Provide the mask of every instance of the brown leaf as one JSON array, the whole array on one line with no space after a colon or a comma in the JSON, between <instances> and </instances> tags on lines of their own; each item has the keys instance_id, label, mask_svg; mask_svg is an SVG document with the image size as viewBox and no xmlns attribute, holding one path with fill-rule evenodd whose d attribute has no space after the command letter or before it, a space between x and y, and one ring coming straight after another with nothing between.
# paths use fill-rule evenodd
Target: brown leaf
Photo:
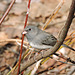
<instances>
[{"instance_id":1,"label":"brown leaf","mask_svg":"<svg viewBox=\"0 0 75 75\"><path fill-rule=\"evenodd\" d=\"M8 35L4 32L0 32L0 40L7 39L8 39ZM0 46L2 46L8 43L5 43L7 42L3 43L0 43Z\"/></svg>"}]
</instances>

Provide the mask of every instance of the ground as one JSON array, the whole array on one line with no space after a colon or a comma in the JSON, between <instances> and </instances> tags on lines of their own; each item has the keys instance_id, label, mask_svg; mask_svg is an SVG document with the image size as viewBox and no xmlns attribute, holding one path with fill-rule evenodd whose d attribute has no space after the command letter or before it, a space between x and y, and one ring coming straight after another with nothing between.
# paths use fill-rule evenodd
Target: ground
<instances>
[{"instance_id":1,"label":"ground","mask_svg":"<svg viewBox=\"0 0 75 75\"><path fill-rule=\"evenodd\" d=\"M22 37L22 33L24 28L25 21L27 10L27 6L28 0L18 0L20 1L16 1L16 2L13 6L9 13L6 17L2 24L1 23L0 32L0 40L11 39L20 39L20 41ZM29 15L27 25L37 25L35 26L39 25L40 28L42 28L53 12L53 11L59 3L62 0L32 0L30 7ZM20 51L20 47L16 42L16 41L14 42L0 42L0 73L1 73L0 75L6 75L9 71L11 69L7 69L10 67L14 67L13 66L18 57L19 51ZM58 35L60 31L64 25L66 21L69 11L69 10L71 3L72 0L65 0L65 3L64 4L56 15L53 19L49 24L47 28L46 27L46 31L51 33L52 34L57 38ZM0 0L0 18L1 18L3 14L9 5L9 4L11 0ZM38 72L42 70L43 70L42 67L43 66L44 70L45 69L49 66L51 66L52 63L56 63L54 60L50 59L47 62L42 65L38 70ZM75 52L73 51L68 50L70 49L65 48L66 52L65 50L65 55L66 55L71 58L71 59L75 61ZM68 33L67 37L68 36L73 32L74 32L75 28L75 19L74 19L68 32ZM71 68L70 66L68 69L61 71L59 75L62 75L67 73ZM67 64L62 64L62 65L57 68L60 69L66 65ZM74 49L75 47L75 42L71 45ZM42 74L40 75L48 75L50 74L44 73ZM25 49L25 47L23 50L24 53ZM57 62L58 65L60 63L58 62ZM53 72L51 75L54 75ZM61 60L65 61L62 59L61 59ZM51 63L49 62L52 61ZM72 74L74 75L74 73ZM13 75L12 73L11 75Z\"/></svg>"}]
</instances>

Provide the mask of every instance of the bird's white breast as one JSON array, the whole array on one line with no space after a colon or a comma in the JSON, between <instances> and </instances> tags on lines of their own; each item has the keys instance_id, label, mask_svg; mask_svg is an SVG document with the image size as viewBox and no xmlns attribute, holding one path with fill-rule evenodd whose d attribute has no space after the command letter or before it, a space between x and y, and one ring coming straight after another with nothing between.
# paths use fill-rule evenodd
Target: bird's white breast
<instances>
[{"instance_id":1,"label":"bird's white breast","mask_svg":"<svg viewBox=\"0 0 75 75\"><path fill-rule=\"evenodd\" d=\"M41 44L43 45L37 44L35 42L35 44L31 42L30 45L34 48L41 49L45 49L52 48L52 46L45 45Z\"/></svg>"}]
</instances>

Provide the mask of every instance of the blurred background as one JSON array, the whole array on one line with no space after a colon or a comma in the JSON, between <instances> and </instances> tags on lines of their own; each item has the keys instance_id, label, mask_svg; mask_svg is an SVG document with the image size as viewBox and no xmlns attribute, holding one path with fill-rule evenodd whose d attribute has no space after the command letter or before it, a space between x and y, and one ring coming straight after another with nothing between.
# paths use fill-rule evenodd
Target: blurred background
<instances>
[{"instance_id":1,"label":"blurred background","mask_svg":"<svg viewBox=\"0 0 75 75\"><path fill-rule=\"evenodd\" d=\"M0 30L0 40L9 39L16 39L16 38L20 39L22 38L22 34L21 34L24 28L25 21L27 10L27 8L28 0L16 0L16 1L9 13L1 25ZM38 26L39 25L41 27L43 27L46 22L49 18L53 11L59 3L62 0L31 0L30 11L29 10L29 15L27 23L27 25L34 25ZM15 43L7 42L2 42L4 43L0 43L0 73L1 73L0 75L6 75L9 70L7 67L9 66L12 67L17 58L18 57L16 53L12 52L13 49L14 51L19 52L20 50L20 45L19 47L15 41ZM66 21L69 11L69 10L71 3L72 0L65 0L65 2L61 9L59 11L50 23L46 29L46 31L51 33L52 34L56 37L57 37L61 29L64 25ZM0 19L9 5L11 1L12 0L0 0ZM71 51L68 49L66 49L65 54L75 61L75 52ZM68 35L70 35L75 29L75 19L74 19L69 30ZM62 75L66 74L66 71L64 70L59 74ZM50 64L49 61L51 61L51 59L49 60L48 61L49 64L45 64L42 66L46 66L44 68ZM72 47L75 48L75 44L74 42ZM50 74L44 73L44 74L41 75L50 75ZM25 50L24 48L23 52ZM60 66L59 70L61 68ZM51 74L51 75L55 75L53 74ZM73 74L74 75L75 75L75 73ZM65 66L64 64L63 66ZM69 69L70 71L70 68Z\"/></svg>"}]
</instances>

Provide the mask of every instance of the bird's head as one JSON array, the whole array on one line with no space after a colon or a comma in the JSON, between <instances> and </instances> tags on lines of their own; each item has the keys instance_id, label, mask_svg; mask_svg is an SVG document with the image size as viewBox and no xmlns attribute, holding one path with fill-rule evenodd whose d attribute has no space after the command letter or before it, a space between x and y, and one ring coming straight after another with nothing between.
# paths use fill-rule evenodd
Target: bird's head
<instances>
[{"instance_id":1,"label":"bird's head","mask_svg":"<svg viewBox=\"0 0 75 75\"><path fill-rule=\"evenodd\" d=\"M26 26L22 34L25 34L27 38L31 38L35 37L38 32L39 28L38 30L38 27L34 26Z\"/></svg>"}]
</instances>

